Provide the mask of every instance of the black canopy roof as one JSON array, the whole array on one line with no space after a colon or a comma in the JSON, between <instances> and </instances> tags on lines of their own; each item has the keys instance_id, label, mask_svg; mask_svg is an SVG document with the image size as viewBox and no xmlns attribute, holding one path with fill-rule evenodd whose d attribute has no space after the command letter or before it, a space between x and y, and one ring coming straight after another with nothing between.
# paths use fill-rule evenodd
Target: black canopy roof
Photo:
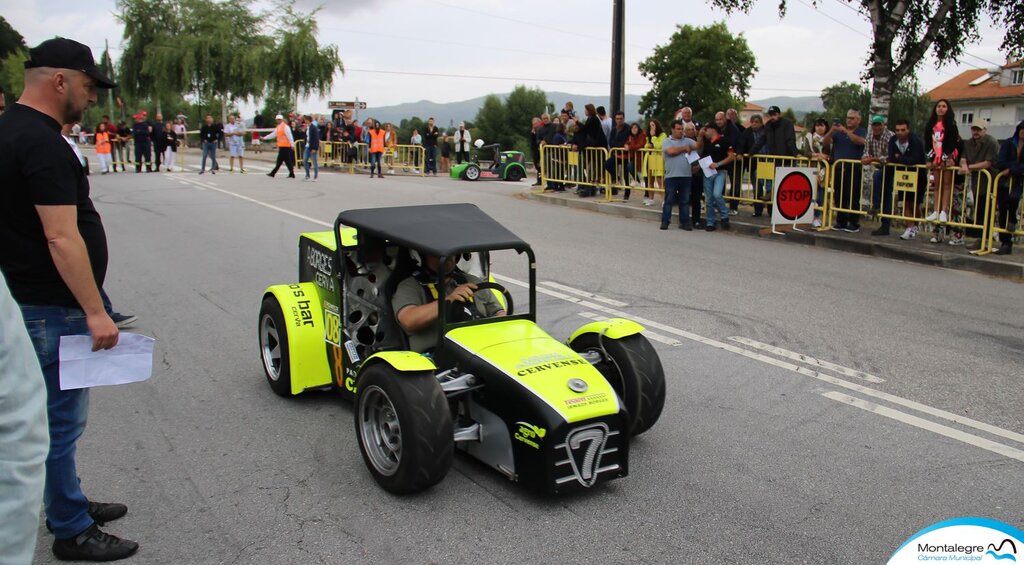
<instances>
[{"instance_id":1,"label":"black canopy roof","mask_svg":"<svg viewBox=\"0 0 1024 565\"><path fill-rule=\"evenodd\" d=\"M505 249L526 250L530 246L506 228L471 203L410 206L349 210L340 213L338 219L341 224L356 228L360 233L384 239L394 243L440 256L449 256L464 252Z\"/></svg>"}]
</instances>

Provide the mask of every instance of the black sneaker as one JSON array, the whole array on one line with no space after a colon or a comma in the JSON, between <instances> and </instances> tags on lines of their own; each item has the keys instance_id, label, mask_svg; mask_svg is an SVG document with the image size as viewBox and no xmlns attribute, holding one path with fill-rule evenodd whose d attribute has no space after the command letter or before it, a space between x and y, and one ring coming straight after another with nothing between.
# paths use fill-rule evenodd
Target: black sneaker
<instances>
[{"instance_id":1,"label":"black sneaker","mask_svg":"<svg viewBox=\"0 0 1024 565\"><path fill-rule=\"evenodd\" d=\"M715 225L711 224L712 225L707 225L705 229L706 232L714 232L716 229Z\"/></svg>"},{"instance_id":2,"label":"black sneaker","mask_svg":"<svg viewBox=\"0 0 1024 565\"><path fill-rule=\"evenodd\" d=\"M89 501L89 506L88 513L93 520L100 525L104 525L109 522L116 520L126 515L128 510L126 505L119 503L105 503Z\"/></svg>"},{"instance_id":3,"label":"black sneaker","mask_svg":"<svg viewBox=\"0 0 1024 565\"><path fill-rule=\"evenodd\" d=\"M115 312L110 315L111 318L119 329L124 329L132 327L138 319L137 316L129 314L127 315Z\"/></svg>"},{"instance_id":4,"label":"black sneaker","mask_svg":"<svg viewBox=\"0 0 1024 565\"><path fill-rule=\"evenodd\" d=\"M856 233L860 231L860 227L859 224L849 224L843 228L843 230L849 233Z\"/></svg>"},{"instance_id":5,"label":"black sneaker","mask_svg":"<svg viewBox=\"0 0 1024 565\"><path fill-rule=\"evenodd\" d=\"M847 228L845 224L834 224L830 227L831 231L843 231Z\"/></svg>"},{"instance_id":6,"label":"black sneaker","mask_svg":"<svg viewBox=\"0 0 1024 565\"><path fill-rule=\"evenodd\" d=\"M661 224L659 229L662 230L667 230L668 228L668 224Z\"/></svg>"},{"instance_id":7,"label":"black sneaker","mask_svg":"<svg viewBox=\"0 0 1024 565\"><path fill-rule=\"evenodd\" d=\"M687 231L692 231L693 227L689 224L683 224L679 225L679 229L681 229Z\"/></svg>"},{"instance_id":8,"label":"black sneaker","mask_svg":"<svg viewBox=\"0 0 1024 565\"><path fill-rule=\"evenodd\" d=\"M94 524L75 537L67 539L57 539L53 542L52 549L55 556L60 560L99 561L112 561L126 558L134 554L138 549L138 544L132 541L122 539L102 531Z\"/></svg>"},{"instance_id":9,"label":"black sneaker","mask_svg":"<svg viewBox=\"0 0 1024 565\"><path fill-rule=\"evenodd\" d=\"M890 228L887 226L882 226L877 229L872 231L871 234L873 236L886 236L890 235Z\"/></svg>"}]
</instances>

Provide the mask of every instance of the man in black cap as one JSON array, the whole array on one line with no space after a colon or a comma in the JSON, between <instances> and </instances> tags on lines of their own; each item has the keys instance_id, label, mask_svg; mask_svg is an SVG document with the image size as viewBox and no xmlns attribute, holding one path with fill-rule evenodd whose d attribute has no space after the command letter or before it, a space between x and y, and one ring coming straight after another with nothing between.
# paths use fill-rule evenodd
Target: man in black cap
<instances>
[{"instance_id":1,"label":"man in black cap","mask_svg":"<svg viewBox=\"0 0 1024 565\"><path fill-rule=\"evenodd\" d=\"M114 348L118 341L118 329L104 308L100 293L107 265L107 247L103 224L90 198L88 180L73 151L60 134L61 125L80 120L86 108L97 101L96 89L117 86L98 70L89 47L65 38L54 38L30 50L25 66L25 86L21 97L0 118L0 270L6 278L13 297L19 305L42 368L47 391L47 412L50 437L44 492L45 513L56 538L51 549L57 558L68 560L115 560L134 554L139 545L102 532L97 525L123 516L128 511L124 505L90 502L81 490L75 464L76 441L85 429L88 409L88 389L61 390L58 349L61 335L91 334L94 350Z\"/></svg>"}]
</instances>

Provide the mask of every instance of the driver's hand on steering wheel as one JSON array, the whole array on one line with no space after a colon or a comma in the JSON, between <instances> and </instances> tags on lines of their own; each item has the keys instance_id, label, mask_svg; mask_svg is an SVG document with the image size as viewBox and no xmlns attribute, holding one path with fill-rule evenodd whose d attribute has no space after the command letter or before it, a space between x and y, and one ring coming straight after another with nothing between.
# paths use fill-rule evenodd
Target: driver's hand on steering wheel
<instances>
[{"instance_id":1,"label":"driver's hand on steering wheel","mask_svg":"<svg viewBox=\"0 0 1024 565\"><path fill-rule=\"evenodd\" d=\"M474 283L465 283L457 287L445 297L446 301L451 302L455 301L462 302L471 302L473 298L473 295L477 287Z\"/></svg>"}]
</instances>

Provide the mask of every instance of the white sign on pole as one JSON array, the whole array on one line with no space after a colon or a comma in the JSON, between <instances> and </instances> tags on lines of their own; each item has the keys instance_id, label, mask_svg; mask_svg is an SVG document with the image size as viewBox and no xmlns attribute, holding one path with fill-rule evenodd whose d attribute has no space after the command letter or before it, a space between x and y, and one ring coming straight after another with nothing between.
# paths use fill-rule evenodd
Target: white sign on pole
<instances>
[{"instance_id":1,"label":"white sign on pole","mask_svg":"<svg viewBox=\"0 0 1024 565\"><path fill-rule=\"evenodd\" d=\"M775 225L787 225L808 224L813 221L814 199L817 192L817 170L813 168L777 167L775 171L773 186L773 204L772 217L773 233Z\"/></svg>"}]
</instances>

